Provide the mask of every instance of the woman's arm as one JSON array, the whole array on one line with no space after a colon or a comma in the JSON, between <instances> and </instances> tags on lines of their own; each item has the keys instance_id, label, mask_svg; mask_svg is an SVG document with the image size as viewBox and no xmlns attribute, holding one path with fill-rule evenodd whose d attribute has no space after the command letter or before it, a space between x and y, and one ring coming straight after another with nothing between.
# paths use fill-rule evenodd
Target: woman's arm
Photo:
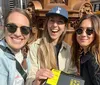
<instances>
[{"instance_id":1,"label":"woman's arm","mask_svg":"<svg viewBox=\"0 0 100 85\"><path fill-rule=\"evenodd\" d=\"M51 77L51 75L52 75L50 70L48 69L40 69L40 62L38 58L37 53L39 45L36 43L32 44L34 45L30 45L29 51L28 53L28 57L27 57L29 61L30 59L30 66L28 66L28 76L26 81L26 85L40 85L42 82L44 80ZM41 82L41 80L42 80L42 81Z\"/></svg>"},{"instance_id":2,"label":"woman's arm","mask_svg":"<svg viewBox=\"0 0 100 85\"><path fill-rule=\"evenodd\" d=\"M49 69L39 69L37 62L36 62L37 60L36 60L36 57L34 57L34 58L33 57L31 58L31 66L28 72L28 76L26 81L26 85L41 85L45 79L46 80L47 78L51 78L53 75L52 72ZM33 58L33 59L32 58ZM33 60L34 59L34 60ZM29 67L29 66L28 67Z\"/></svg>"},{"instance_id":3,"label":"woman's arm","mask_svg":"<svg viewBox=\"0 0 100 85\"><path fill-rule=\"evenodd\" d=\"M37 55L37 47L33 45L32 45L29 50L27 57L28 61L28 73L26 83L26 85L32 85L33 81L35 80L36 72L38 71L39 67Z\"/></svg>"},{"instance_id":4,"label":"woman's arm","mask_svg":"<svg viewBox=\"0 0 100 85\"><path fill-rule=\"evenodd\" d=\"M53 76L52 72L50 71L52 70L46 69L39 69L36 73L36 77L34 83L33 81L33 85L42 85L47 78L52 78Z\"/></svg>"},{"instance_id":5,"label":"woman's arm","mask_svg":"<svg viewBox=\"0 0 100 85\"><path fill-rule=\"evenodd\" d=\"M6 57L1 55L3 54L1 54L0 57L0 85L8 85L7 82L7 77L8 79L7 75L8 77L7 73L8 75L7 70L4 63L6 62L3 61L3 57Z\"/></svg>"}]
</instances>

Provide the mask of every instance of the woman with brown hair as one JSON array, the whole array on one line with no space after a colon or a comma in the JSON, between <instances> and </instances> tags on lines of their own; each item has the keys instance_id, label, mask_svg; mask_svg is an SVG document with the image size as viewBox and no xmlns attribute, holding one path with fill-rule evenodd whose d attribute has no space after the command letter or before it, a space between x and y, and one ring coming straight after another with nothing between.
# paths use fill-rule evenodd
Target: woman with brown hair
<instances>
[{"instance_id":1,"label":"woman with brown hair","mask_svg":"<svg viewBox=\"0 0 100 85\"><path fill-rule=\"evenodd\" d=\"M72 59L74 63L75 66L76 64L79 73L80 75L81 76L82 76L85 81L85 85L100 85L100 20L98 16L94 15L84 15L80 20L77 26L76 27L75 31L72 37L72 42L73 40L72 47Z\"/></svg>"},{"instance_id":2,"label":"woman with brown hair","mask_svg":"<svg viewBox=\"0 0 100 85\"><path fill-rule=\"evenodd\" d=\"M53 8L46 14L47 19L45 24L44 25L44 31L43 35L41 39L39 39L31 45L30 46L29 54L28 58L29 57L31 61L31 69L30 67L29 72L27 80L27 85L42 85L47 78L49 78L53 77L53 75L51 71L51 69L58 69L67 73L67 72L70 73L74 73L76 72L76 68L73 66L72 68L71 64L72 64L70 51L70 47L67 43L66 44L63 40L66 33L68 20L68 13L65 8L59 7L58 6Z\"/></svg>"}]
</instances>

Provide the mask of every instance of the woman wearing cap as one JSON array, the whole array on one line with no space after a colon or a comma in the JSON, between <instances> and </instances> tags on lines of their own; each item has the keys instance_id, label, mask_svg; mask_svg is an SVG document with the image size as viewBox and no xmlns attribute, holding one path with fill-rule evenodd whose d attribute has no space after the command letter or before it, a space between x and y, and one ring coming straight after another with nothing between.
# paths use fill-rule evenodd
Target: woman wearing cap
<instances>
[{"instance_id":1,"label":"woman wearing cap","mask_svg":"<svg viewBox=\"0 0 100 85\"><path fill-rule=\"evenodd\" d=\"M76 71L76 69L73 64L73 68L71 65L72 63L71 61L70 46L66 43L63 41L67 28L68 14L68 12L63 8L59 7L55 7L53 8L46 14L47 18L46 22L44 26L44 31L43 35L41 39L39 39L31 45L30 46L29 54L28 58L29 57L31 61L31 68L28 74L27 83L27 85L42 85L44 81L48 78L52 78L53 76L52 71L51 73L51 69L58 69L67 73L67 72L70 73L75 73Z\"/></svg>"},{"instance_id":2,"label":"woman wearing cap","mask_svg":"<svg viewBox=\"0 0 100 85\"><path fill-rule=\"evenodd\" d=\"M86 15L82 17L79 22L77 26L74 34L73 35L72 40L73 38L72 49L72 59L74 63L74 65L76 65L81 76L82 76L85 81L85 85L100 85L100 20L98 16L94 15Z\"/></svg>"},{"instance_id":3,"label":"woman wearing cap","mask_svg":"<svg viewBox=\"0 0 100 85\"><path fill-rule=\"evenodd\" d=\"M5 24L4 33L5 35L3 39L1 40L0 41L0 85L24 85L25 79L27 75L26 72L27 71L26 66L26 55L22 54L22 53L21 49L25 46L29 39L31 32L31 27L30 27L31 25L30 20L28 14L24 11L20 9L18 9L16 8L9 12L9 13L5 19ZM26 75L23 75L24 74Z\"/></svg>"}]
</instances>

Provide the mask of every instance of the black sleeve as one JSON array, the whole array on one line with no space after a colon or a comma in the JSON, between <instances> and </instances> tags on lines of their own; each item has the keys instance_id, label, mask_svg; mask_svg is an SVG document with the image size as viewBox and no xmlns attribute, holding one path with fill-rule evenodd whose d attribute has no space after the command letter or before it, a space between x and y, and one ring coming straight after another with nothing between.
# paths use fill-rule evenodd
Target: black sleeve
<instances>
[{"instance_id":1,"label":"black sleeve","mask_svg":"<svg viewBox=\"0 0 100 85\"><path fill-rule=\"evenodd\" d=\"M90 77L92 81L90 81L94 84L92 85L100 85L100 67L97 63L95 57L93 55L89 55L91 56L87 63L88 65L88 70Z\"/></svg>"}]
</instances>

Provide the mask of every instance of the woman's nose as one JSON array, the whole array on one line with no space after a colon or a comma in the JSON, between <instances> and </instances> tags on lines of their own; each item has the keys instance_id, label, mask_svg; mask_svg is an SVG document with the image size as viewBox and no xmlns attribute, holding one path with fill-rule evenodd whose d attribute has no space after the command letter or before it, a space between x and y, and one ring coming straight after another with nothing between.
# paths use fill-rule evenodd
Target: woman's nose
<instances>
[{"instance_id":1,"label":"woman's nose","mask_svg":"<svg viewBox=\"0 0 100 85\"><path fill-rule=\"evenodd\" d=\"M55 20L54 25L55 26L59 25L58 24Z\"/></svg>"},{"instance_id":2,"label":"woman's nose","mask_svg":"<svg viewBox=\"0 0 100 85\"><path fill-rule=\"evenodd\" d=\"M86 30L83 30L82 34L83 36L87 36Z\"/></svg>"},{"instance_id":3,"label":"woman's nose","mask_svg":"<svg viewBox=\"0 0 100 85\"><path fill-rule=\"evenodd\" d=\"M22 34L20 29L19 26L14 34L17 36L21 36Z\"/></svg>"}]
</instances>

